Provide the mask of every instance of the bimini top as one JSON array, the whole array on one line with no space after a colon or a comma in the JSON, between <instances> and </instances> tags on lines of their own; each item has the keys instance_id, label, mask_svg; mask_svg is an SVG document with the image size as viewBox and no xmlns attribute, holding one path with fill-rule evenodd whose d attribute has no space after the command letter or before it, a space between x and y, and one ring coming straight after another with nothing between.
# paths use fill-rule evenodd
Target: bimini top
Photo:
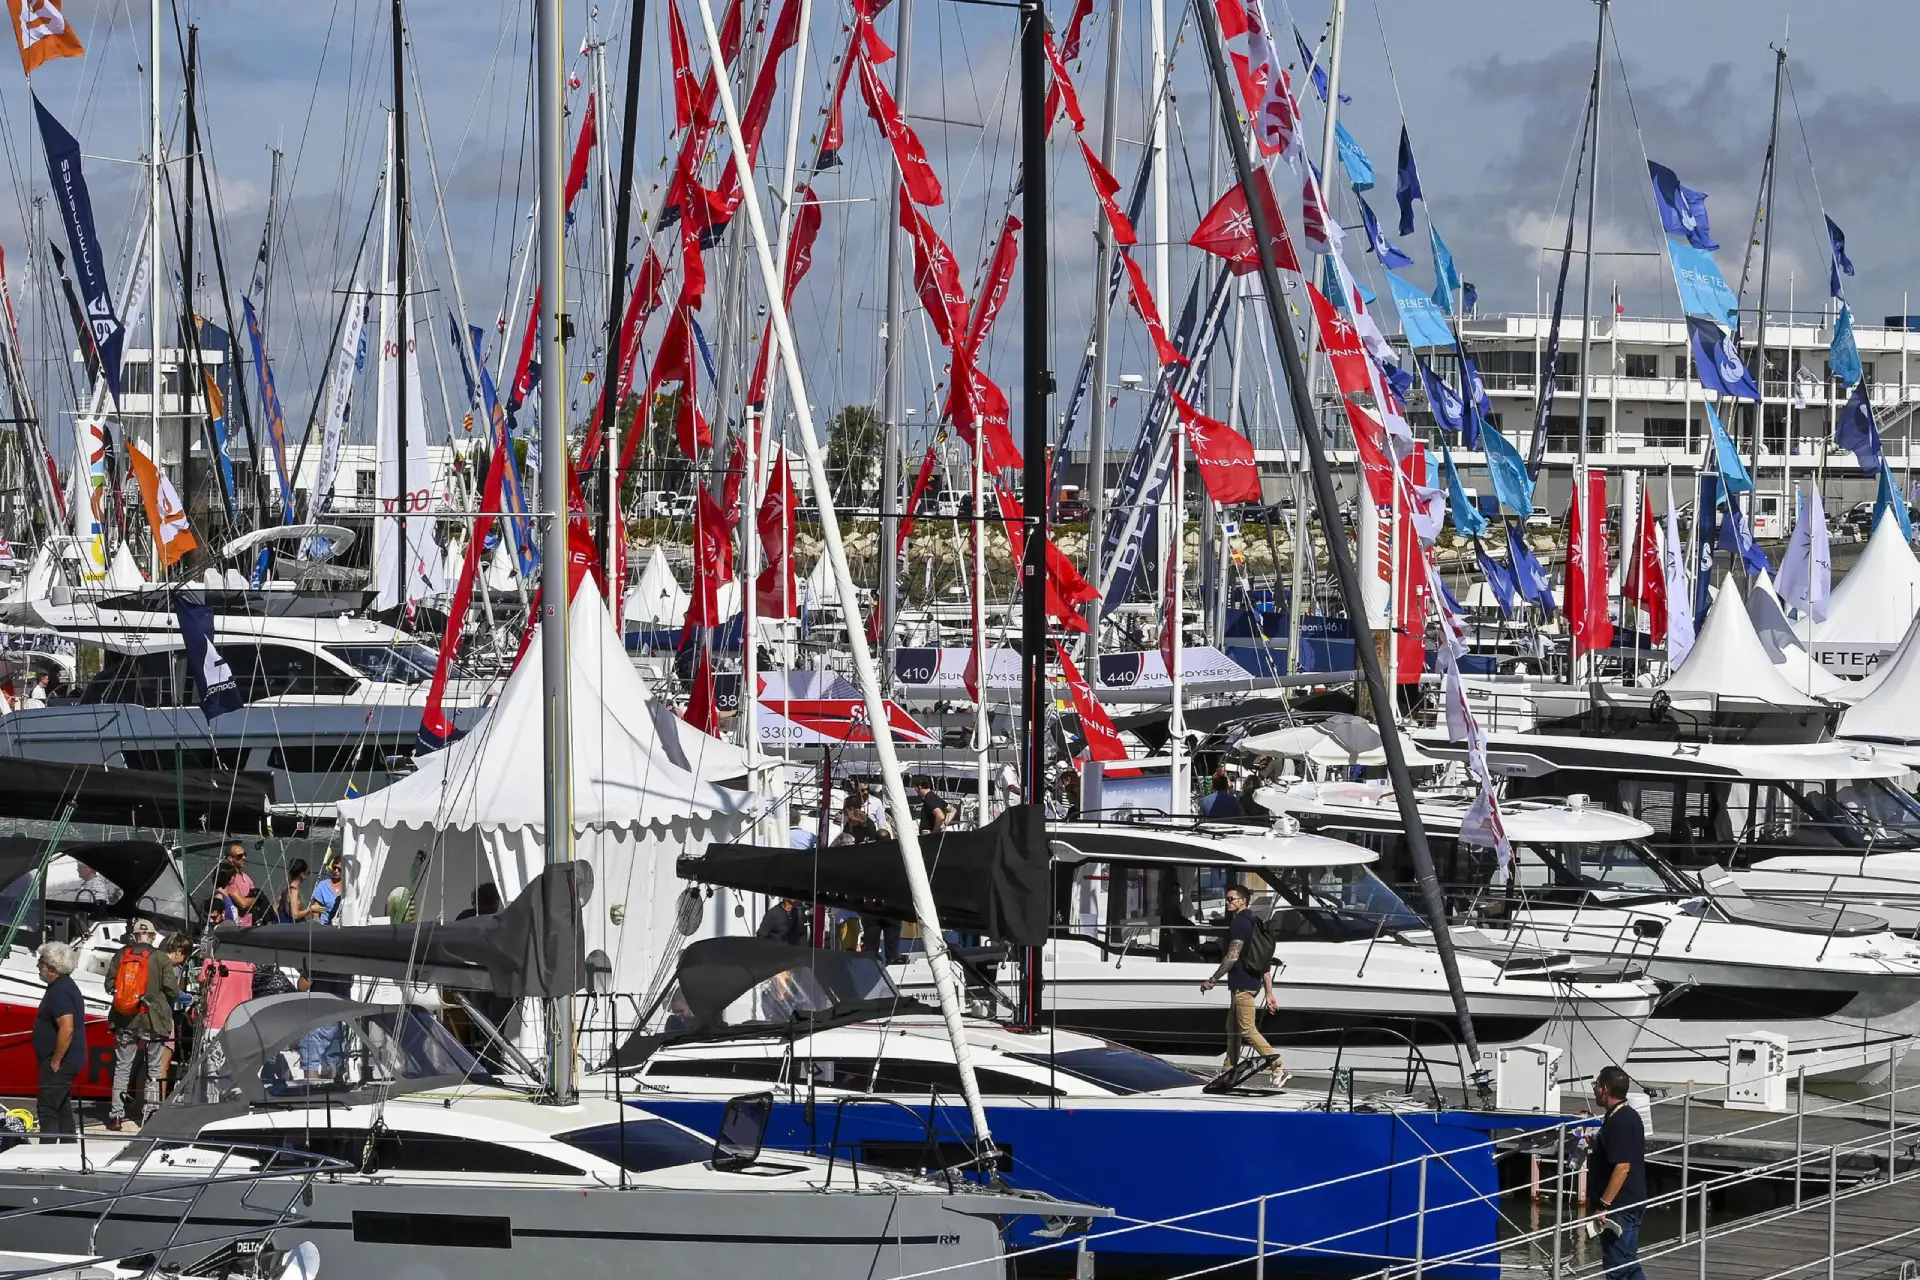
<instances>
[{"instance_id":1,"label":"bimini top","mask_svg":"<svg viewBox=\"0 0 1920 1280\"><path fill-rule=\"evenodd\" d=\"M1500 803L1502 821L1510 840L1538 844L1577 844L1641 841L1654 834L1650 824L1611 810L1574 801L1507 800ZM1385 782L1285 782L1261 789L1255 800L1282 813L1309 813L1329 818L1355 820L1373 827L1399 826L1399 815L1392 790ZM1447 835L1457 834L1472 802L1471 795L1435 790L1420 793L1419 809L1428 830Z\"/></svg>"},{"instance_id":2,"label":"bimini top","mask_svg":"<svg viewBox=\"0 0 1920 1280\"><path fill-rule=\"evenodd\" d=\"M1378 859L1375 851L1342 841L1300 833L1296 822L1281 819L1270 826L1168 820L1100 823L1070 822L1048 824L1048 836L1055 862L1074 863L1093 860L1211 865L1242 865L1258 868L1311 868L1370 864Z\"/></svg>"},{"instance_id":3,"label":"bimini top","mask_svg":"<svg viewBox=\"0 0 1920 1280\"><path fill-rule=\"evenodd\" d=\"M1488 760L1495 773L1512 777L1542 777L1564 770L1643 776L1719 778L1758 781L1841 781L1898 778L1905 767L1865 743L1836 741L1799 744L1690 743L1656 740L1496 732L1488 734ZM1430 753L1464 758L1466 748L1446 742L1444 729L1419 731L1425 747Z\"/></svg>"}]
</instances>

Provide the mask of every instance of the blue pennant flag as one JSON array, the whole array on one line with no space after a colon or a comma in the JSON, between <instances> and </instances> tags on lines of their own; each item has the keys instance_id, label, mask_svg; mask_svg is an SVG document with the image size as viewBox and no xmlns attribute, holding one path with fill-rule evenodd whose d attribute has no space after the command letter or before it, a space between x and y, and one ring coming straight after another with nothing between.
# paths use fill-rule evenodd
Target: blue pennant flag
<instances>
[{"instance_id":1,"label":"blue pennant flag","mask_svg":"<svg viewBox=\"0 0 1920 1280\"><path fill-rule=\"evenodd\" d=\"M1694 248L1710 251L1720 247L1711 237L1706 206L1707 194L1684 187L1671 169L1649 160L1648 166L1664 230L1669 234L1683 238Z\"/></svg>"},{"instance_id":2,"label":"blue pennant flag","mask_svg":"<svg viewBox=\"0 0 1920 1280\"><path fill-rule=\"evenodd\" d=\"M1415 356L1432 411L1437 423L1446 430L1460 432L1465 424L1466 407L1460 396L1454 392L1444 379L1435 373L1424 357Z\"/></svg>"},{"instance_id":3,"label":"blue pennant flag","mask_svg":"<svg viewBox=\"0 0 1920 1280\"><path fill-rule=\"evenodd\" d=\"M1840 277L1842 273L1850 277L1855 275L1855 269L1846 252L1845 232L1828 216L1825 221L1831 245L1830 288L1831 296L1836 299L1843 298Z\"/></svg>"},{"instance_id":4,"label":"blue pennant flag","mask_svg":"<svg viewBox=\"0 0 1920 1280\"><path fill-rule=\"evenodd\" d=\"M1414 376L1397 363L1382 362L1378 367L1392 389L1395 396L1403 405L1410 399L1414 386Z\"/></svg>"},{"instance_id":5,"label":"blue pennant flag","mask_svg":"<svg viewBox=\"0 0 1920 1280\"><path fill-rule=\"evenodd\" d=\"M1296 26L1293 30L1300 56L1302 66L1309 69L1319 100L1323 103L1327 103L1329 92L1329 80L1327 71L1317 63L1315 56ZM1347 93L1341 93L1338 100L1343 104L1349 104L1353 101Z\"/></svg>"},{"instance_id":6,"label":"blue pennant flag","mask_svg":"<svg viewBox=\"0 0 1920 1280\"><path fill-rule=\"evenodd\" d=\"M1697 493L1694 512L1695 539L1694 592L1693 613L1696 631L1703 626L1711 601L1710 590L1713 578L1714 553L1718 538L1720 511L1723 501L1719 475L1709 471L1701 471L1697 478Z\"/></svg>"},{"instance_id":7,"label":"blue pennant flag","mask_svg":"<svg viewBox=\"0 0 1920 1280\"><path fill-rule=\"evenodd\" d=\"M1863 474L1878 474L1882 467L1882 453L1881 440L1870 402L1869 385L1863 378L1854 388L1836 423L1835 438L1838 444L1854 453Z\"/></svg>"},{"instance_id":8,"label":"blue pennant flag","mask_svg":"<svg viewBox=\"0 0 1920 1280\"><path fill-rule=\"evenodd\" d=\"M1335 132L1339 156L1353 189L1357 193L1372 189L1375 184L1375 174L1371 160L1350 133L1343 122L1336 121Z\"/></svg>"},{"instance_id":9,"label":"blue pennant flag","mask_svg":"<svg viewBox=\"0 0 1920 1280\"><path fill-rule=\"evenodd\" d=\"M1853 330L1850 309L1843 301L1834 327L1830 350L1829 363L1832 375L1849 387L1859 382L1863 375L1863 367Z\"/></svg>"},{"instance_id":10,"label":"blue pennant flag","mask_svg":"<svg viewBox=\"0 0 1920 1280\"><path fill-rule=\"evenodd\" d=\"M479 326L468 326L475 365L479 370L479 396L482 412L488 425L489 448L495 450L504 450L500 507L512 520L514 547L523 581L532 574L539 561L539 553L532 524L527 515L528 510L525 490L521 479L507 418L499 406L496 388L483 355L483 332Z\"/></svg>"},{"instance_id":11,"label":"blue pennant flag","mask_svg":"<svg viewBox=\"0 0 1920 1280\"><path fill-rule=\"evenodd\" d=\"M175 592L174 601L187 660L202 713L209 720L242 707L245 702L230 668L215 646L213 612L198 589L183 589Z\"/></svg>"},{"instance_id":12,"label":"blue pennant flag","mask_svg":"<svg viewBox=\"0 0 1920 1280\"><path fill-rule=\"evenodd\" d=\"M1713 441L1718 472L1728 493L1749 492L1755 487L1739 456L1738 450L1712 404L1706 401L1704 405Z\"/></svg>"},{"instance_id":13,"label":"blue pennant flag","mask_svg":"<svg viewBox=\"0 0 1920 1280\"><path fill-rule=\"evenodd\" d=\"M1872 525L1877 527L1883 514L1890 511L1896 520L1904 539L1910 543L1913 539L1913 530L1907 504L1900 494L1890 463L1882 459Z\"/></svg>"},{"instance_id":14,"label":"blue pennant flag","mask_svg":"<svg viewBox=\"0 0 1920 1280\"><path fill-rule=\"evenodd\" d=\"M1540 608L1544 617L1551 618L1556 610L1549 579L1544 568L1526 541L1520 521L1509 519L1507 525L1509 558L1520 594L1530 602Z\"/></svg>"},{"instance_id":15,"label":"blue pennant flag","mask_svg":"<svg viewBox=\"0 0 1920 1280\"><path fill-rule=\"evenodd\" d=\"M1710 253L1692 247L1681 237L1666 236L1665 240L1683 314L1710 316L1724 329L1737 328L1739 316L1738 300Z\"/></svg>"},{"instance_id":16,"label":"blue pennant flag","mask_svg":"<svg viewBox=\"0 0 1920 1280\"><path fill-rule=\"evenodd\" d=\"M1403 236L1412 234L1414 227L1412 204L1415 199L1424 199L1407 129L1403 123L1398 150L1396 195L1400 214L1398 233Z\"/></svg>"},{"instance_id":17,"label":"blue pennant flag","mask_svg":"<svg viewBox=\"0 0 1920 1280\"><path fill-rule=\"evenodd\" d=\"M212 383L215 394L208 396L208 420L214 442L223 500L230 517L234 516L236 491L230 444L230 417L225 406L231 395L230 364L224 360L217 365L203 369L204 377ZM205 319L198 319L198 341L202 350L229 353L232 349L231 337L225 330Z\"/></svg>"},{"instance_id":18,"label":"blue pennant flag","mask_svg":"<svg viewBox=\"0 0 1920 1280\"><path fill-rule=\"evenodd\" d=\"M1719 548L1738 555L1747 574L1752 577L1771 569L1768 559L1751 536L1738 505L1729 503L1719 527Z\"/></svg>"},{"instance_id":19,"label":"blue pennant flag","mask_svg":"<svg viewBox=\"0 0 1920 1280\"><path fill-rule=\"evenodd\" d=\"M1461 280L1450 252L1430 218L1429 223L1430 239L1434 262L1435 286L1432 298L1444 313L1450 316L1454 314L1456 293L1461 287Z\"/></svg>"},{"instance_id":20,"label":"blue pennant flag","mask_svg":"<svg viewBox=\"0 0 1920 1280\"><path fill-rule=\"evenodd\" d=\"M1478 427L1492 421L1492 406L1476 364L1461 345L1456 343L1456 352L1462 368L1462 384L1463 396L1470 411L1468 424L1472 438L1462 442L1469 448L1478 447Z\"/></svg>"},{"instance_id":21,"label":"blue pennant flag","mask_svg":"<svg viewBox=\"0 0 1920 1280\"><path fill-rule=\"evenodd\" d=\"M1441 439L1442 460L1449 500L1449 511L1456 530L1463 536L1476 539L1486 531L1487 520L1478 510L1467 494L1446 442Z\"/></svg>"},{"instance_id":22,"label":"blue pennant flag","mask_svg":"<svg viewBox=\"0 0 1920 1280\"><path fill-rule=\"evenodd\" d=\"M121 362L125 328L113 304L105 259L96 230L88 185L81 167L82 152L76 139L40 104L36 95L33 100L45 152L52 189L67 235L75 277L85 309L86 322L109 390L117 403L121 394Z\"/></svg>"},{"instance_id":23,"label":"blue pennant flag","mask_svg":"<svg viewBox=\"0 0 1920 1280\"><path fill-rule=\"evenodd\" d=\"M1414 260L1384 238L1374 214L1365 201L1356 197L1360 206L1363 225L1371 250L1380 260L1382 267L1390 269L1411 265Z\"/></svg>"},{"instance_id":24,"label":"blue pennant flag","mask_svg":"<svg viewBox=\"0 0 1920 1280\"><path fill-rule=\"evenodd\" d=\"M1462 311L1466 314L1473 314L1477 308L1477 289L1471 281L1462 281Z\"/></svg>"},{"instance_id":25,"label":"blue pennant flag","mask_svg":"<svg viewBox=\"0 0 1920 1280\"><path fill-rule=\"evenodd\" d=\"M1706 390L1742 399L1759 402L1760 394L1734 337L1711 319L1691 314L1687 317L1698 381Z\"/></svg>"},{"instance_id":26,"label":"blue pennant flag","mask_svg":"<svg viewBox=\"0 0 1920 1280\"><path fill-rule=\"evenodd\" d=\"M1481 442L1493 488L1501 503L1524 519L1532 513L1534 482L1528 473L1524 458L1498 427L1489 425L1482 434Z\"/></svg>"},{"instance_id":27,"label":"blue pennant flag","mask_svg":"<svg viewBox=\"0 0 1920 1280\"><path fill-rule=\"evenodd\" d=\"M1495 598L1503 618L1509 619L1513 618L1515 597L1518 587L1514 574L1508 567L1493 559L1481 542L1476 538L1474 546L1477 564Z\"/></svg>"},{"instance_id":28,"label":"blue pennant flag","mask_svg":"<svg viewBox=\"0 0 1920 1280\"><path fill-rule=\"evenodd\" d=\"M1400 317L1402 332L1410 348L1455 346L1455 336L1440 308L1414 284L1389 271L1385 277Z\"/></svg>"}]
</instances>

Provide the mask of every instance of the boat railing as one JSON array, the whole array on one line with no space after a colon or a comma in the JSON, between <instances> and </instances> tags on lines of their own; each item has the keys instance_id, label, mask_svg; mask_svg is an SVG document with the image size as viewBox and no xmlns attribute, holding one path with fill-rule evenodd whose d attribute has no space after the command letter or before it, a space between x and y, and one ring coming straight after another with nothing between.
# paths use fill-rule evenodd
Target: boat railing
<instances>
[{"instance_id":1,"label":"boat railing","mask_svg":"<svg viewBox=\"0 0 1920 1280\"><path fill-rule=\"evenodd\" d=\"M844 1151L855 1189L860 1187L860 1152L871 1144L867 1141L843 1141L840 1136L846 1109L857 1106L885 1106L899 1109L923 1130L926 1161L922 1169L926 1176L942 1176L950 1192L956 1189L955 1174L975 1162L949 1163L941 1153L940 1132L936 1119L940 1105L938 1089L930 1091L925 1116L921 1115L900 1098L874 1094L858 1094L843 1096L834 1100L834 1118L828 1142L826 1182L830 1187ZM965 1140L956 1130L952 1136L958 1140Z\"/></svg>"},{"instance_id":2,"label":"boat railing","mask_svg":"<svg viewBox=\"0 0 1920 1280\"><path fill-rule=\"evenodd\" d=\"M157 1274L165 1262L169 1275L180 1268L179 1251L192 1250L198 1257L249 1241L270 1239L274 1232L303 1224L314 1178L353 1171L348 1161L288 1148L269 1147L250 1142L223 1143L198 1138L187 1145L212 1164L210 1169L155 1157L161 1146L136 1138L126 1146L137 1149L119 1186L104 1191L51 1195L52 1185L27 1206L0 1210L0 1238L10 1233L9 1223L45 1212L65 1216L90 1215L87 1257L53 1260L40 1269L7 1269L7 1280L86 1274L87 1267L139 1264L144 1280ZM100 1236L128 1201L135 1202L117 1224L135 1223L154 1232L121 1253L101 1249ZM196 1220L196 1214L210 1189L239 1185L237 1207L252 1217L238 1222L231 1208L224 1208L217 1217ZM73 1143L82 1150L82 1169L96 1173L113 1171L118 1161L97 1165L86 1162L83 1143ZM172 1215L156 1206L175 1206ZM49 1170L51 1181L57 1183L59 1175Z\"/></svg>"},{"instance_id":3,"label":"boat railing","mask_svg":"<svg viewBox=\"0 0 1920 1280\"><path fill-rule=\"evenodd\" d=\"M1586 1132L1597 1128L1600 1117L1515 1116L1512 1127L1477 1143L1437 1150L1411 1125L1405 1132L1427 1149L1382 1165L1267 1194L1246 1197L1156 1220L1123 1219L1070 1240L1008 1250L1006 1261L1070 1249L1094 1254L1142 1231L1169 1229L1245 1246L1245 1256L1213 1260L1161 1280L1197 1280L1252 1261L1255 1280L1265 1280L1270 1260L1284 1273L1336 1266L1356 1280L1412 1280L1437 1272L1495 1277L1514 1272L1516 1258L1532 1260L1519 1269L1579 1280L1600 1280L1606 1264L1575 1265L1567 1240L1594 1220L1575 1204ZM1912 1104L1920 1083L1899 1084L1890 1073L1900 1060L1897 1048L1888 1054L1889 1087L1876 1093L1809 1105L1804 1068L1799 1069L1794 1107L1712 1135L1715 1144L1745 1141L1781 1154L1720 1174L1693 1167L1694 1109L1730 1095L1726 1085L1670 1092L1649 1103L1652 1109L1680 1109L1681 1138L1648 1147L1647 1161L1680 1168L1679 1186L1645 1201L1643 1209L1675 1211L1679 1226L1674 1238L1641 1247L1642 1265L1665 1259L1670 1274L1693 1258L1704 1275L1715 1245L1750 1230L1807 1213L1823 1216L1829 1257L1872 1253L1873 1243L1836 1247L1839 1205L1891 1184L1920 1180L1920 1113L1899 1111L1903 1096ZM1481 1191L1462 1161L1517 1152L1516 1135L1523 1136L1525 1154L1552 1161L1550 1225L1523 1231L1501 1205L1509 1190ZM1307 1220L1291 1211L1329 1192L1363 1195L1370 1185L1397 1188L1409 1179L1416 1185L1411 1205L1373 1221L1309 1240L1274 1241L1268 1223ZM1457 1251L1427 1253L1426 1224L1434 1215L1492 1210L1512 1231ZM1709 1201L1722 1201L1731 1190L1769 1183L1781 1192L1779 1207L1714 1225L1705 1216ZM1807 1142L1808 1120L1850 1120L1864 1125L1859 1137L1841 1142ZM960 1269L958 1264L908 1274L898 1280L928 1280ZM1888 1223L1885 1240L1912 1238L1920 1229ZM1769 1280L1810 1273L1818 1263L1782 1267ZM1411 1233L1411 1252L1386 1253L1376 1242L1396 1243ZM1382 1204L1401 1205L1400 1195L1381 1195Z\"/></svg>"}]
</instances>

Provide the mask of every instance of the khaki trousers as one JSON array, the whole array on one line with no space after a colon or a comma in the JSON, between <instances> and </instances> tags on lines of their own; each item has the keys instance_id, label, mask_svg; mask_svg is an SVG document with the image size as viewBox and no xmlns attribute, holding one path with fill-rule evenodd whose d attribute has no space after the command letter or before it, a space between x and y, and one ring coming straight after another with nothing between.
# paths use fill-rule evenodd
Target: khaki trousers
<instances>
[{"instance_id":1,"label":"khaki trousers","mask_svg":"<svg viewBox=\"0 0 1920 1280\"><path fill-rule=\"evenodd\" d=\"M1257 1029L1256 1014L1258 992L1233 991L1226 1021L1227 1037L1225 1068L1231 1070L1239 1056L1242 1043L1249 1044L1264 1060L1275 1061L1279 1056Z\"/></svg>"}]
</instances>

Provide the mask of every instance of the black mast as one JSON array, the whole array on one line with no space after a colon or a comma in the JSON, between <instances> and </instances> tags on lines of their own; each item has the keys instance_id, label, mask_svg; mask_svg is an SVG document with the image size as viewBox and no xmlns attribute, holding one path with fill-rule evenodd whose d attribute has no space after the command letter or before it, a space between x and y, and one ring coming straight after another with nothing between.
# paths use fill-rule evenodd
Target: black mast
<instances>
[{"instance_id":1,"label":"black mast","mask_svg":"<svg viewBox=\"0 0 1920 1280\"><path fill-rule=\"evenodd\" d=\"M645 20L647 12L646 0L634 0L629 35L615 220L613 258L610 272L605 366L601 383L602 484L612 488L602 490L602 519L597 525L596 548L611 591L619 588L611 579L615 563L611 514L619 502L616 448L613 431L620 407L616 399L627 294L625 286L632 206L633 178ZM644 430L648 424L637 414L633 429ZM593 466L596 460L583 458L583 465Z\"/></svg>"},{"instance_id":2,"label":"black mast","mask_svg":"<svg viewBox=\"0 0 1920 1280\"><path fill-rule=\"evenodd\" d=\"M1341 532L1338 498L1292 325L1286 313L1283 288L1273 254L1272 232L1260 200L1247 200L1258 248L1263 298L1280 352L1294 416L1310 462L1314 490L1336 575L1356 631L1356 654L1375 713L1390 781L1466 1049L1471 1070L1485 1093L1478 1069L1478 1043L1447 924L1447 914L1402 748L1392 700L1366 614L1353 554ZM1210 5L1191 0L1196 23L1201 30L1237 180L1247 191L1253 190L1254 168L1238 112L1239 90L1228 68L1223 42Z\"/></svg>"},{"instance_id":3,"label":"black mast","mask_svg":"<svg viewBox=\"0 0 1920 1280\"><path fill-rule=\"evenodd\" d=\"M1048 709L1046 579L1050 397L1054 388L1049 362L1047 203L1046 199L1047 69L1044 41L1047 21L1038 0L1027 0L1021 5L1020 60L1022 213L1027 239L1022 264L1023 314L1023 495L1026 532L1022 570L1022 705L1026 738L1023 801L1036 805L1044 802L1047 769L1046 730ZM1018 1020L1030 1024L1039 1012L1041 971L1037 949L1028 949L1023 958Z\"/></svg>"}]
</instances>

